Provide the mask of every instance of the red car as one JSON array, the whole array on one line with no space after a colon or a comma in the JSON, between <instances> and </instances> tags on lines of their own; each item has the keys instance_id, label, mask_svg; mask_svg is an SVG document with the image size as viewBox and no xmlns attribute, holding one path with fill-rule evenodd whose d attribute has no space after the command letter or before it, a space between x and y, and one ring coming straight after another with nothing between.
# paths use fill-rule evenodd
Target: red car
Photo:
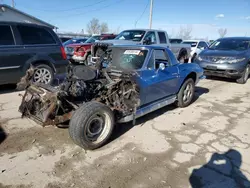
<instances>
[{"instance_id":1,"label":"red car","mask_svg":"<svg viewBox=\"0 0 250 188\"><path fill-rule=\"evenodd\" d=\"M113 34L102 34L100 35L96 35L89 38L86 42L82 44L78 47L76 49L74 52L74 56L73 54L72 59L76 62L81 63L86 62L88 64L92 63L91 62L91 45L95 42L99 40L110 40L115 38L117 36Z\"/></svg>"}]
</instances>

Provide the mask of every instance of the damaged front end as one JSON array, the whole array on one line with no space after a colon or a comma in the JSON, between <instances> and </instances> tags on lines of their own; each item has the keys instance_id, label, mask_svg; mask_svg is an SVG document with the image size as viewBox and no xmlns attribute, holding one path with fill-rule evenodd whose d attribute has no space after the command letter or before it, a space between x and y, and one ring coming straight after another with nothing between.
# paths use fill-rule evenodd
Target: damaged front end
<instances>
[{"instance_id":1,"label":"damaged front end","mask_svg":"<svg viewBox=\"0 0 250 188\"><path fill-rule=\"evenodd\" d=\"M22 101L19 110L22 114L22 117L27 117L34 120L35 121L43 126L50 125L58 125L67 121L71 118L73 110L75 110L77 106L73 104L68 101L67 100L60 92L53 88L50 88L44 85L33 84L29 86L28 86L22 98Z\"/></svg>"},{"instance_id":2,"label":"damaged front end","mask_svg":"<svg viewBox=\"0 0 250 188\"><path fill-rule=\"evenodd\" d=\"M107 71L106 69L102 69L100 59L98 59L95 67L83 66L84 65L74 66L69 66L66 79L63 83L56 87L49 86L44 84L34 83L31 81L33 69L32 68L27 71L25 76L23 77L18 85L19 89L25 89L25 93L22 97L22 101L18 111L22 113L22 117L27 117L37 122L43 126L50 125L55 125L62 128L62 124L70 120L74 111L83 103L91 101L97 101L106 105L114 112L116 119L118 119L135 113L136 109L139 105L139 90L133 78L133 74L127 74L117 71Z\"/></svg>"}]
</instances>

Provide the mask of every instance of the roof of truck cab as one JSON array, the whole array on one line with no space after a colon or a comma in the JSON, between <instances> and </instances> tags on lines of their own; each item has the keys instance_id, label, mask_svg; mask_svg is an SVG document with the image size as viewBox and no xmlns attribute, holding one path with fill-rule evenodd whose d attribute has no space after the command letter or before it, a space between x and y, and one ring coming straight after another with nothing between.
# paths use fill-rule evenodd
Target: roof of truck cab
<instances>
[{"instance_id":1,"label":"roof of truck cab","mask_svg":"<svg viewBox=\"0 0 250 188\"><path fill-rule=\"evenodd\" d=\"M157 49L167 49L165 50L169 51L171 50L167 48L167 47L155 45L115 45L113 46L109 46L112 48L124 48L139 49L146 49L150 50Z\"/></svg>"},{"instance_id":2,"label":"roof of truck cab","mask_svg":"<svg viewBox=\"0 0 250 188\"><path fill-rule=\"evenodd\" d=\"M127 29L122 31L131 31L129 30L138 31L142 31L140 30L147 31L152 31L163 32L167 32L163 30L151 29L146 29L140 28L142 29L136 28L138 29Z\"/></svg>"},{"instance_id":3,"label":"roof of truck cab","mask_svg":"<svg viewBox=\"0 0 250 188\"><path fill-rule=\"evenodd\" d=\"M205 40L183 40L183 42L198 42L203 41Z\"/></svg>"}]
</instances>

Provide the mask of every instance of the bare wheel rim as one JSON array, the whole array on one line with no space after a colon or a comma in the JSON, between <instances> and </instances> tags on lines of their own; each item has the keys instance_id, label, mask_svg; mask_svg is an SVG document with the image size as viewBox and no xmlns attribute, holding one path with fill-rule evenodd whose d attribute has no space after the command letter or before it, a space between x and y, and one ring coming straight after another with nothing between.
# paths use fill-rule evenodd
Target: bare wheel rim
<instances>
[{"instance_id":1,"label":"bare wheel rim","mask_svg":"<svg viewBox=\"0 0 250 188\"><path fill-rule=\"evenodd\" d=\"M49 70L45 68L40 68L35 71L33 79L34 79L34 82L42 83L46 84L50 83L52 76Z\"/></svg>"},{"instance_id":2,"label":"bare wheel rim","mask_svg":"<svg viewBox=\"0 0 250 188\"><path fill-rule=\"evenodd\" d=\"M110 131L111 127L111 120L110 116L106 113L97 113L93 115L92 115L87 123L86 128L84 134L89 142L92 142L93 144L97 144L102 142L108 135Z\"/></svg>"},{"instance_id":3,"label":"bare wheel rim","mask_svg":"<svg viewBox=\"0 0 250 188\"><path fill-rule=\"evenodd\" d=\"M193 87L191 83L188 83L185 88L184 91L183 96L183 100L185 103L191 100L193 92Z\"/></svg>"},{"instance_id":4,"label":"bare wheel rim","mask_svg":"<svg viewBox=\"0 0 250 188\"><path fill-rule=\"evenodd\" d=\"M244 80L247 80L249 75L249 66L247 66L244 77Z\"/></svg>"},{"instance_id":5,"label":"bare wheel rim","mask_svg":"<svg viewBox=\"0 0 250 188\"><path fill-rule=\"evenodd\" d=\"M87 57L87 64L90 65L91 65L91 57L93 56L89 55Z\"/></svg>"}]
</instances>

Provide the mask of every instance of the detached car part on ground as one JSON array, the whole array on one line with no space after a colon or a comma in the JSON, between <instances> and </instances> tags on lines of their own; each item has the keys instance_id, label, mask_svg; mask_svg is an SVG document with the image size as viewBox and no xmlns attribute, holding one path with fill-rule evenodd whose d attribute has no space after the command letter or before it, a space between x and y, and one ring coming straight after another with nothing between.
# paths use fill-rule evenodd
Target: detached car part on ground
<instances>
[{"instance_id":1,"label":"detached car part on ground","mask_svg":"<svg viewBox=\"0 0 250 188\"><path fill-rule=\"evenodd\" d=\"M96 149L106 143L110 137L116 123L120 123L132 121L135 123L135 119L172 103L176 103L179 107L186 107L191 103L194 95L195 84L203 77L203 71L197 64L180 64L176 59L171 51L163 47L135 46L117 46L115 47L109 47L106 51L109 55L105 54L104 56L96 57L96 62L94 67L82 66L69 67L66 81L56 88L53 88L39 84L33 84L29 81L34 70L30 69L19 84L20 88L26 88L19 110L22 114L22 116L34 119L44 125L52 124L60 126L60 124L70 120L69 125L69 132L70 136L77 145L86 149ZM103 63L108 61L107 68L103 69Z\"/></svg>"}]
</instances>

